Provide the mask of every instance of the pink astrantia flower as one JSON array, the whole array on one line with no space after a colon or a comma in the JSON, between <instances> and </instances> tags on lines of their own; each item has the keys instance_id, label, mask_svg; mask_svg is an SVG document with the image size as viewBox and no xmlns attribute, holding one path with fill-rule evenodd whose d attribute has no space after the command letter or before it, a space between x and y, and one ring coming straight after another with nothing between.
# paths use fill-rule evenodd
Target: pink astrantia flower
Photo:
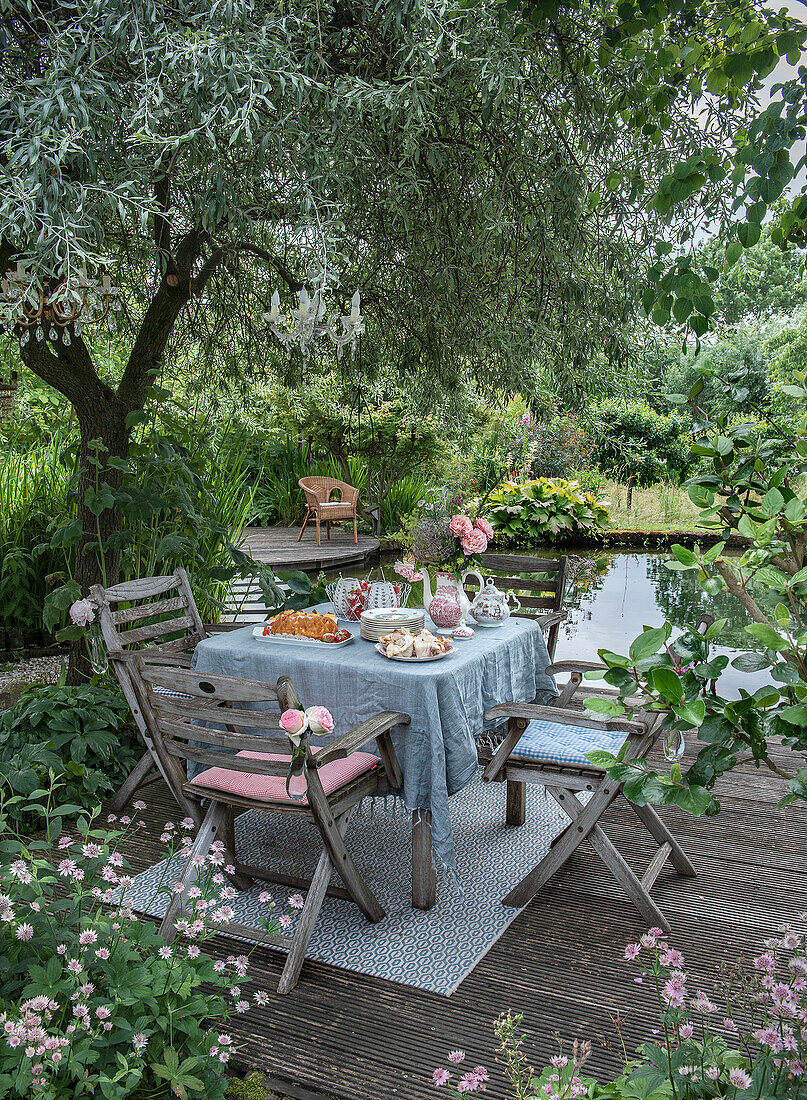
<instances>
[{"instance_id":1,"label":"pink astrantia flower","mask_svg":"<svg viewBox=\"0 0 807 1100\"><path fill-rule=\"evenodd\" d=\"M475 1091L479 1088L480 1082L472 1070L463 1075L458 1083L457 1088L457 1092L471 1092Z\"/></svg>"},{"instance_id":2,"label":"pink astrantia flower","mask_svg":"<svg viewBox=\"0 0 807 1100\"><path fill-rule=\"evenodd\" d=\"M286 733L293 736L298 735L305 731L308 725L308 720L305 712L301 710L290 709L283 712L280 718L280 726Z\"/></svg>"},{"instance_id":3,"label":"pink astrantia flower","mask_svg":"<svg viewBox=\"0 0 807 1100\"><path fill-rule=\"evenodd\" d=\"M444 1068L439 1068L434 1070L432 1077L434 1085L438 1087L444 1086L450 1080L451 1076L450 1072Z\"/></svg>"},{"instance_id":4,"label":"pink astrantia flower","mask_svg":"<svg viewBox=\"0 0 807 1100\"><path fill-rule=\"evenodd\" d=\"M473 524L469 517L457 514L452 517L449 524L450 531L456 537L460 538L469 534L473 531Z\"/></svg>"},{"instance_id":5,"label":"pink astrantia flower","mask_svg":"<svg viewBox=\"0 0 807 1100\"><path fill-rule=\"evenodd\" d=\"M736 1067L729 1070L729 1079L732 1085L739 1090L746 1090L751 1086L752 1080L751 1076L741 1069Z\"/></svg>"},{"instance_id":6,"label":"pink astrantia flower","mask_svg":"<svg viewBox=\"0 0 807 1100\"><path fill-rule=\"evenodd\" d=\"M753 959L753 964L756 970L772 972L775 968L775 959L771 954L767 953Z\"/></svg>"},{"instance_id":7,"label":"pink astrantia flower","mask_svg":"<svg viewBox=\"0 0 807 1100\"><path fill-rule=\"evenodd\" d=\"M464 1060L465 1056L465 1052L460 1050L455 1050L448 1053L448 1060L455 1064L460 1064Z\"/></svg>"},{"instance_id":8,"label":"pink astrantia flower","mask_svg":"<svg viewBox=\"0 0 807 1100\"><path fill-rule=\"evenodd\" d=\"M641 947L637 944L633 943L626 946L624 953L625 959L631 961L636 959L640 953Z\"/></svg>"},{"instance_id":9,"label":"pink astrantia flower","mask_svg":"<svg viewBox=\"0 0 807 1100\"><path fill-rule=\"evenodd\" d=\"M289 904L292 908L297 909L302 909L304 902L304 900L302 895L298 893L289 897Z\"/></svg>"},{"instance_id":10,"label":"pink astrantia flower","mask_svg":"<svg viewBox=\"0 0 807 1100\"><path fill-rule=\"evenodd\" d=\"M476 528L463 536L461 540L461 544L464 552L467 556L483 553L487 550L488 541L484 533L480 530Z\"/></svg>"},{"instance_id":11,"label":"pink astrantia flower","mask_svg":"<svg viewBox=\"0 0 807 1100\"><path fill-rule=\"evenodd\" d=\"M328 734L333 732L334 728L334 721L330 712L323 706L313 706L306 709L305 716L308 722L308 726L312 733L317 734Z\"/></svg>"},{"instance_id":12,"label":"pink astrantia flower","mask_svg":"<svg viewBox=\"0 0 807 1100\"><path fill-rule=\"evenodd\" d=\"M23 922L16 930L16 938L21 941L29 941L33 936L34 931L32 925Z\"/></svg>"},{"instance_id":13,"label":"pink astrantia flower","mask_svg":"<svg viewBox=\"0 0 807 1100\"><path fill-rule=\"evenodd\" d=\"M475 522L474 526L484 534L488 540L492 540L494 537L494 530L489 521L481 517L478 517Z\"/></svg>"}]
</instances>

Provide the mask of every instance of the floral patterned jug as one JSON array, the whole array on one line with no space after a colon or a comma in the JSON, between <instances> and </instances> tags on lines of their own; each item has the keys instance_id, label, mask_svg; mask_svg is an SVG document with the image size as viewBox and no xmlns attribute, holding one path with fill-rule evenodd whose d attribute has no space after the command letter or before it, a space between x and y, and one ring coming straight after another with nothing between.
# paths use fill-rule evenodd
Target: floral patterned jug
<instances>
[{"instance_id":1,"label":"floral patterned jug","mask_svg":"<svg viewBox=\"0 0 807 1100\"><path fill-rule=\"evenodd\" d=\"M454 630L463 620L471 608L462 586L462 579L451 573L439 571L436 575L436 589L432 598L424 569L424 606L436 627L445 630Z\"/></svg>"}]
</instances>

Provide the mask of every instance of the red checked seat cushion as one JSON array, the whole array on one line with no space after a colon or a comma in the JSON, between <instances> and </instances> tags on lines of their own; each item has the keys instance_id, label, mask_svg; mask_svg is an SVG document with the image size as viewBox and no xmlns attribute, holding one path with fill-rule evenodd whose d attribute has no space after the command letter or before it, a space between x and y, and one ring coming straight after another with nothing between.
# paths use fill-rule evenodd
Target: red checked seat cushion
<instances>
[{"instance_id":1,"label":"red checked seat cushion","mask_svg":"<svg viewBox=\"0 0 807 1100\"><path fill-rule=\"evenodd\" d=\"M292 802L287 793L285 776L267 776L254 773L234 771L221 767L211 767L190 781L193 785L250 799ZM325 795L329 794L367 772L376 768L380 762L379 758L369 753L357 751L344 758L332 761L322 766L318 771ZM236 756L271 761L290 762L290 755L241 751ZM307 798L302 798L300 802L307 805ZM317 747L312 747L313 752L317 752Z\"/></svg>"}]
</instances>

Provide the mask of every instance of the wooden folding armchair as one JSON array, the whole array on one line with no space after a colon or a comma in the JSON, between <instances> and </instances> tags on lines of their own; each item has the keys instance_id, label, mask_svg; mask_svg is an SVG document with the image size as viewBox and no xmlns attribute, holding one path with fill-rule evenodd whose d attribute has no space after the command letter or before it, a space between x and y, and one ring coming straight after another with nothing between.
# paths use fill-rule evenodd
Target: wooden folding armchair
<instances>
[{"instance_id":1,"label":"wooden folding armchair","mask_svg":"<svg viewBox=\"0 0 807 1100\"><path fill-rule=\"evenodd\" d=\"M554 659L560 625L567 617L563 604L568 563L567 556L547 559L522 555L486 553L482 557L482 570L491 569L508 575L495 578L497 587L513 590L522 606L517 615L530 618L539 623L544 633L550 659ZM465 587L469 598L473 599L478 590L476 586L469 585Z\"/></svg>"},{"instance_id":2,"label":"wooden folding armchair","mask_svg":"<svg viewBox=\"0 0 807 1100\"><path fill-rule=\"evenodd\" d=\"M127 581L106 589L99 585L92 586L90 594L97 606L101 632L113 670L119 681L147 750L109 804L116 814L127 804L141 786L163 772L154 750L144 722L126 663L118 659L118 654L137 648L151 663L189 668L195 645L213 632L236 628L239 624L206 625L202 623L185 570L179 566L173 574ZM188 814L189 807L183 802L180 807Z\"/></svg>"},{"instance_id":3,"label":"wooden folding armchair","mask_svg":"<svg viewBox=\"0 0 807 1100\"><path fill-rule=\"evenodd\" d=\"M295 771L306 780L305 797L296 801L287 793L287 778L292 761L289 741L278 726L281 711L302 706L289 677L274 684L147 665L140 654L133 653L126 658L154 749L176 798L194 803L198 822L203 798L207 807L181 879L187 890L196 876L194 861L206 856L219 833L223 837L225 862L235 866L234 885L246 890L255 878L308 890L294 936L267 937L255 928L230 922L225 929L234 935L277 945L290 950L277 991L286 994L296 985L314 927L326 893L354 901L368 920L377 924L386 914L357 869L343 838L356 808L365 796L402 787L402 777L389 732L393 727L410 723L409 715L383 711L340 736L323 749L312 749L304 735ZM314 821L324 846L312 880L294 878L240 863L235 850L234 815L235 808L301 814ZM170 941L183 909L184 892L173 895L159 932ZM209 766L189 782L183 763L189 760ZM375 738L378 756L357 750ZM335 869L345 888L329 888L330 877ZM277 704L274 712L253 707ZM227 706L225 727L221 706ZM159 689L180 694L162 695Z\"/></svg>"},{"instance_id":4,"label":"wooden folding armchair","mask_svg":"<svg viewBox=\"0 0 807 1100\"><path fill-rule=\"evenodd\" d=\"M321 545L320 523L324 520L326 527L326 535L330 540L330 524L337 521L352 520L355 544L358 540L357 525L357 512L359 493L358 488L337 479L323 476L312 476L300 479L298 483L305 495L307 507L306 514L297 541L301 540L309 519L313 517L316 523L317 546ZM331 499L335 491L340 492L340 499Z\"/></svg>"},{"instance_id":5,"label":"wooden folding armchair","mask_svg":"<svg viewBox=\"0 0 807 1100\"><path fill-rule=\"evenodd\" d=\"M634 872L602 828L600 820L613 801L624 797L623 786L586 760L586 754L601 748L616 754L627 741L625 759L642 759L653 749L669 720L668 713L642 710L640 700L630 700L635 706L633 719L614 718L598 721L595 713L582 707L585 697L617 695L608 689L593 690L582 687L583 675L589 670L606 668L597 662L561 661L546 670L552 675L569 673L571 677L552 706L508 702L492 707L486 714L487 721L507 720L507 732L499 747L484 759L483 780L506 782L506 824L520 827L526 819L526 783L543 787L570 819L539 863L502 900L506 906L523 907L587 840L649 925L671 930L668 922L649 892L668 860L681 876L693 877L697 874L685 853L651 805L640 806L625 799L659 846L641 877ZM714 618L705 615L696 628L703 634ZM581 793L591 796L584 805L580 800Z\"/></svg>"}]
</instances>

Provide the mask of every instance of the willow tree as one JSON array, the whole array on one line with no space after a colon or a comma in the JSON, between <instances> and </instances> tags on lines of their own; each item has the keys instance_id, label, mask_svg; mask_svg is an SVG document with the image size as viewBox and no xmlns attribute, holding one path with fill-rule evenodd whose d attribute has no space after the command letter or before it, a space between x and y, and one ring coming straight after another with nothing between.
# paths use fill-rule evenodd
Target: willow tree
<instances>
[{"instance_id":1,"label":"willow tree","mask_svg":"<svg viewBox=\"0 0 807 1100\"><path fill-rule=\"evenodd\" d=\"M637 120L623 121L613 104L634 85L631 60L581 70L552 19L538 36L524 37L518 19L481 0L454 6L441 0L302 0L280 5L259 0L75 0L0 0L0 74L0 268L26 262L36 284L69 289L78 272L107 273L126 290L116 343L126 349L120 370L108 367L88 327L70 339L50 327L20 347L24 365L72 401L81 431L78 513L87 546L115 544L114 494L87 493L88 485L115 487L130 435L158 373L172 370L172 348L196 346L221 373L273 368L292 376L301 368L273 352L261 315L276 284L287 302L328 263L334 304L345 307L355 286L361 288L368 327L359 368L407 371L422 394L467 372L490 385L526 385L536 364L556 366L569 378L589 370L601 351L617 370L627 355L625 337L647 251L668 211L646 205L647 188L662 188L669 164L700 149L704 127L683 102L669 105L677 121L649 151ZM99 578L97 553L80 552L76 577L83 589ZM579 13L591 36L603 29L597 5ZM19 342L23 331L9 312L9 339ZM611 184L632 171L635 183L617 191ZM708 124L716 139L724 121Z\"/></svg>"}]
</instances>

